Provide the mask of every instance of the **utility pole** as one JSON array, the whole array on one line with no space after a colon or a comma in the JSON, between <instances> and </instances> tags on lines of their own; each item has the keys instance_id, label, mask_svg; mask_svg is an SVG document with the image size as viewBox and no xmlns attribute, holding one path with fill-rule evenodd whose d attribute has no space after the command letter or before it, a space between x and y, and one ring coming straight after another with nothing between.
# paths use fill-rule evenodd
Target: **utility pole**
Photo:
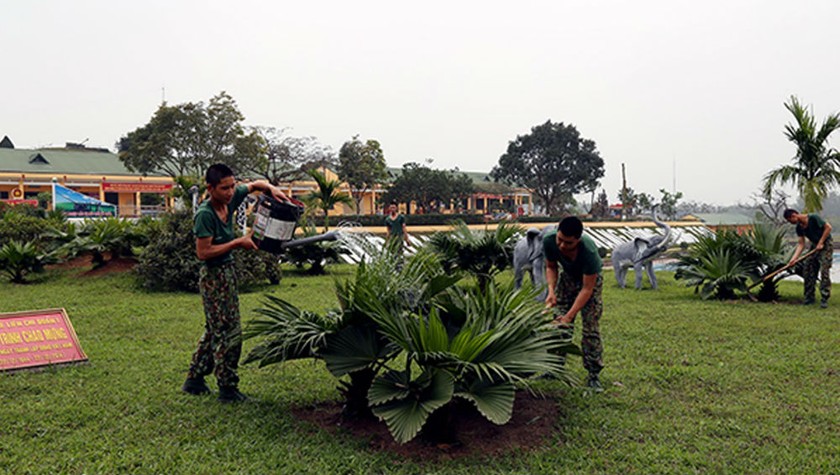
<instances>
[{"instance_id":1,"label":"utility pole","mask_svg":"<svg viewBox=\"0 0 840 475\"><path fill-rule=\"evenodd\" d=\"M621 207L621 219L623 222L626 218L625 209L627 198L627 190L625 170L625 165L623 162L621 166L622 172L622 181L621 202L622 200Z\"/></svg>"},{"instance_id":2,"label":"utility pole","mask_svg":"<svg viewBox=\"0 0 840 475\"><path fill-rule=\"evenodd\" d=\"M676 162L675 157L672 157L672 193L676 194Z\"/></svg>"}]
</instances>

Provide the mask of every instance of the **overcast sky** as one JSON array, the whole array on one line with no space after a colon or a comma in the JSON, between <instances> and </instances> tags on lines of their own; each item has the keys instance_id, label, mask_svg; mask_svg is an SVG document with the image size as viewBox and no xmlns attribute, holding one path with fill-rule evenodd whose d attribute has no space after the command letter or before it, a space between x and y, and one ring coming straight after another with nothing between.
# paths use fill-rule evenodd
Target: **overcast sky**
<instances>
[{"instance_id":1,"label":"overcast sky","mask_svg":"<svg viewBox=\"0 0 840 475\"><path fill-rule=\"evenodd\" d=\"M292 128L291 135L314 136L335 150L354 135L380 140L390 167L433 159L432 167L488 172L513 138L548 120L574 124L583 136L595 141L605 162L606 175L602 182L612 202L616 201L624 162L629 187L659 197L659 188L682 191L685 199L725 205L749 200L767 171L789 161L795 150L782 133L791 117L782 104L795 94L821 118L840 109L840 0L680 1L453 1L235 1L74 1L0 0L0 137L7 134L20 149L71 142L112 148L119 137L147 122L161 102L163 87L169 104L206 100L223 90L234 96L248 124Z\"/></svg>"}]
</instances>

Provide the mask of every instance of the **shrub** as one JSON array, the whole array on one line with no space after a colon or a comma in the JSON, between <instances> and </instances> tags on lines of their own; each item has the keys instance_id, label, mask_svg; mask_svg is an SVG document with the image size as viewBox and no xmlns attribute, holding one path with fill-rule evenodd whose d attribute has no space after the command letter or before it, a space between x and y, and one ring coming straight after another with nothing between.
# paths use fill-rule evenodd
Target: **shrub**
<instances>
[{"instance_id":1,"label":"shrub","mask_svg":"<svg viewBox=\"0 0 840 475\"><path fill-rule=\"evenodd\" d=\"M233 253L236 268L236 272L240 288L246 290L254 286L268 282L269 284L276 285L280 283L281 277L281 273L279 265L279 260L277 256L268 252L260 250L253 251L240 249L235 249Z\"/></svg>"},{"instance_id":2,"label":"shrub","mask_svg":"<svg viewBox=\"0 0 840 475\"><path fill-rule=\"evenodd\" d=\"M329 264L338 262L339 256L348 252L339 241L322 241L320 242L290 248L285 251L282 257L282 261L292 264L301 269L308 265L309 266L308 273L312 275L321 275L325 274L325 266ZM308 226L303 228L304 230L303 237L310 237L318 234L314 226L310 227Z\"/></svg>"},{"instance_id":3,"label":"shrub","mask_svg":"<svg viewBox=\"0 0 840 475\"><path fill-rule=\"evenodd\" d=\"M371 261L359 264L354 280L335 283L341 309L322 315L299 309L276 297L268 296L263 307L256 311L262 316L246 325L245 338L263 337L244 362L257 362L262 366L303 358L321 359L335 377L349 376L349 381L341 381L340 390L345 399L345 416L373 414L385 421L393 437L400 442L409 441L422 431L435 440L451 440L450 414L456 401L467 402L492 423L503 424L511 419L516 386L527 386L529 379L538 374L549 373L565 378L562 362L563 354L580 352L568 341L562 340L532 293L490 283L483 289L465 290L455 284L459 277L446 275L436 256L422 249L399 266L401 257L387 248L370 254Z\"/></svg>"},{"instance_id":4,"label":"shrub","mask_svg":"<svg viewBox=\"0 0 840 475\"><path fill-rule=\"evenodd\" d=\"M785 245L783 229L770 224L756 223L751 232L741 235L731 230L720 230L713 236L702 237L690 247L687 254L679 257L678 268L674 278L686 280L686 286L694 286L704 299L712 297L720 299L736 299L736 291L747 293L749 282L757 282L766 274L780 267L786 263L791 250ZM758 297L763 300L772 300L778 298L775 280L771 279L764 283Z\"/></svg>"},{"instance_id":5,"label":"shrub","mask_svg":"<svg viewBox=\"0 0 840 475\"><path fill-rule=\"evenodd\" d=\"M160 291L182 291L197 292L200 263L195 254L195 239L193 233L193 215L191 210L183 210L165 214L161 219L160 229L155 230L149 238L149 243L140 255L135 271L139 277L140 285L147 290Z\"/></svg>"},{"instance_id":6,"label":"shrub","mask_svg":"<svg viewBox=\"0 0 840 475\"><path fill-rule=\"evenodd\" d=\"M9 206L4 204L4 207L0 208L0 212L4 215L9 213L40 218L44 218L46 214L45 210L41 208L27 204L21 204Z\"/></svg>"},{"instance_id":7,"label":"shrub","mask_svg":"<svg viewBox=\"0 0 840 475\"><path fill-rule=\"evenodd\" d=\"M430 247L440 255L444 269L448 272L454 269L459 269L475 276L480 287L484 288L496 273L500 272L512 264L513 252L516 237L521 233L521 229L518 225L508 222L501 222L494 231L473 231L463 222L458 222L453 227L452 231L435 233L430 240Z\"/></svg>"},{"instance_id":8,"label":"shrub","mask_svg":"<svg viewBox=\"0 0 840 475\"><path fill-rule=\"evenodd\" d=\"M140 243L143 237L135 232L135 227L131 221L115 217L85 220L75 238L64 247L64 251L71 257L83 254L92 254L94 267L101 267L106 263L105 254L110 254L111 258L133 255L132 247Z\"/></svg>"},{"instance_id":9,"label":"shrub","mask_svg":"<svg viewBox=\"0 0 840 475\"><path fill-rule=\"evenodd\" d=\"M141 287L153 291L179 291L198 292L199 271L202 264L198 259L195 252L195 238L193 232L193 214L191 210L182 210L163 215L158 224L147 226L149 243L140 254L138 264L135 270ZM245 251L237 248L234 252L238 282L241 289L246 289L260 283L268 282L274 284L279 283L281 277L277 257L262 251Z\"/></svg>"},{"instance_id":10,"label":"shrub","mask_svg":"<svg viewBox=\"0 0 840 475\"><path fill-rule=\"evenodd\" d=\"M48 229L48 222L42 218L26 213L18 213L16 208L14 211L7 211L0 221L0 246L12 241L16 241L37 244L42 234Z\"/></svg>"},{"instance_id":11,"label":"shrub","mask_svg":"<svg viewBox=\"0 0 840 475\"><path fill-rule=\"evenodd\" d=\"M53 262L52 256L41 254L33 242L21 242L13 240L7 243L0 248L0 270L4 271L10 278L11 282L20 283L24 283L26 275L33 272L42 272L45 264Z\"/></svg>"}]
</instances>

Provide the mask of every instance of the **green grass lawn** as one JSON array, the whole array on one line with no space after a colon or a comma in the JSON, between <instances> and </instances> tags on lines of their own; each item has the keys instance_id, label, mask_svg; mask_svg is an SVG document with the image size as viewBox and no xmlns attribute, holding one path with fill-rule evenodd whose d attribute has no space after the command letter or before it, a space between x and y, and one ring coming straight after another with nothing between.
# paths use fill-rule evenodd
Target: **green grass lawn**
<instances>
[{"instance_id":1,"label":"green grass lawn","mask_svg":"<svg viewBox=\"0 0 840 475\"><path fill-rule=\"evenodd\" d=\"M292 416L292 407L338 399L334 380L321 365L303 361L271 368L243 367L241 388L256 401L239 405L221 405L212 397L191 397L179 390L204 321L198 294L150 294L137 290L130 275L83 277L80 270L48 273L41 283L23 286L0 282L0 312L66 307L90 363L36 372L0 374L0 473L418 473L559 473L838 473L840 469L840 294L827 310L797 305L802 284L785 283L780 287L786 304L704 301L664 273L659 291L619 290L607 272L602 330L605 348L604 394L593 396L553 381L539 381L537 387L555 393L563 415L556 422L556 435L544 447L491 460L478 457L421 464L367 448L367 442L346 434L332 435ZM269 292L307 309L321 311L336 305L331 280L352 276L351 266L336 266L328 277L306 277L287 272L281 284L241 296L243 319L250 320L263 292ZM578 357L568 363L577 377L585 376ZM254 342L245 342L246 354Z\"/></svg>"}]
</instances>

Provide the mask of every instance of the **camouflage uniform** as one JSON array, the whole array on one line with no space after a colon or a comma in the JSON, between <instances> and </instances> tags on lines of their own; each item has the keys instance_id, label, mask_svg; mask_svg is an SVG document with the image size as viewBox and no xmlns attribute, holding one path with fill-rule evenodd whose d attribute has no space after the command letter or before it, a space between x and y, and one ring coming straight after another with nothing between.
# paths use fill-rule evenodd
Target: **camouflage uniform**
<instances>
[{"instance_id":1,"label":"camouflage uniform","mask_svg":"<svg viewBox=\"0 0 840 475\"><path fill-rule=\"evenodd\" d=\"M604 366L602 358L603 349L599 327L599 322L603 312L602 292L603 284L603 275L598 274L593 294L581 310L581 315L583 322L583 327L581 345L583 353L583 364L590 374L600 372ZM582 282L576 281L564 272L560 272L555 293L557 297L557 304L554 311L556 317L561 317L571 308L582 287ZM564 339L571 340L574 330L574 324L562 324L558 326Z\"/></svg>"},{"instance_id":2,"label":"camouflage uniform","mask_svg":"<svg viewBox=\"0 0 840 475\"><path fill-rule=\"evenodd\" d=\"M215 267L201 266L199 286L203 301L205 314L205 331L199 341L198 348L193 355L188 375L189 378L201 378L214 372L220 386L236 386L238 382L237 369L242 347L241 338L241 326L235 267L232 261Z\"/></svg>"},{"instance_id":3,"label":"camouflage uniform","mask_svg":"<svg viewBox=\"0 0 840 475\"><path fill-rule=\"evenodd\" d=\"M824 242L824 246L822 250L806 259L804 263L804 296L806 301L813 302L815 298L815 290L817 278L819 274L820 285L819 288L822 301L827 302L830 296L831 290L830 271L833 260L833 243L830 234ZM811 250L817 245L812 243Z\"/></svg>"},{"instance_id":4,"label":"camouflage uniform","mask_svg":"<svg viewBox=\"0 0 840 475\"><path fill-rule=\"evenodd\" d=\"M231 251L205 261L200 269L199 287L202 297L205 316L205 330L193 355L188 373L188 379L200 379L214 372L220 387L236 387L239 380L237 373L238 363L241 353L241 325L238 294L234 260ZM228 206L228 219L225 223L220 220L209 201L203 203L198 207L195 217L194 233L197 238L212 237L212 245L225 244L235 239L235 211L248 195L248 185L238 185Z\"/></svg>"},{"instance_id":5,"label":"camouflage uniform","mask_svg":"<svg viewBox=\"0 0 840 475\"><path fill-rule=\"evenodd\" d=\"M590 374L590 377L598 375L604 366L602 358L603 348L600 335L599 324L603 312L602 293L603 286L602 263L596 244L588 235L582 235L579 244L579 248L576 259L572 261L561 254L556 242L557 231L546 233L543 239L543 249L546 260L558 263L558 276L555 292L557 302L554 310L555 318L565 315L573 305L583 286L584 275L596 275L596 281L593 293L580 312L583 320L583 331L581 345L583 353L583 364ZM571 340L574 329L574 324L559 324L558 328L563 338Z\"/></svg>"}]
</instances>

